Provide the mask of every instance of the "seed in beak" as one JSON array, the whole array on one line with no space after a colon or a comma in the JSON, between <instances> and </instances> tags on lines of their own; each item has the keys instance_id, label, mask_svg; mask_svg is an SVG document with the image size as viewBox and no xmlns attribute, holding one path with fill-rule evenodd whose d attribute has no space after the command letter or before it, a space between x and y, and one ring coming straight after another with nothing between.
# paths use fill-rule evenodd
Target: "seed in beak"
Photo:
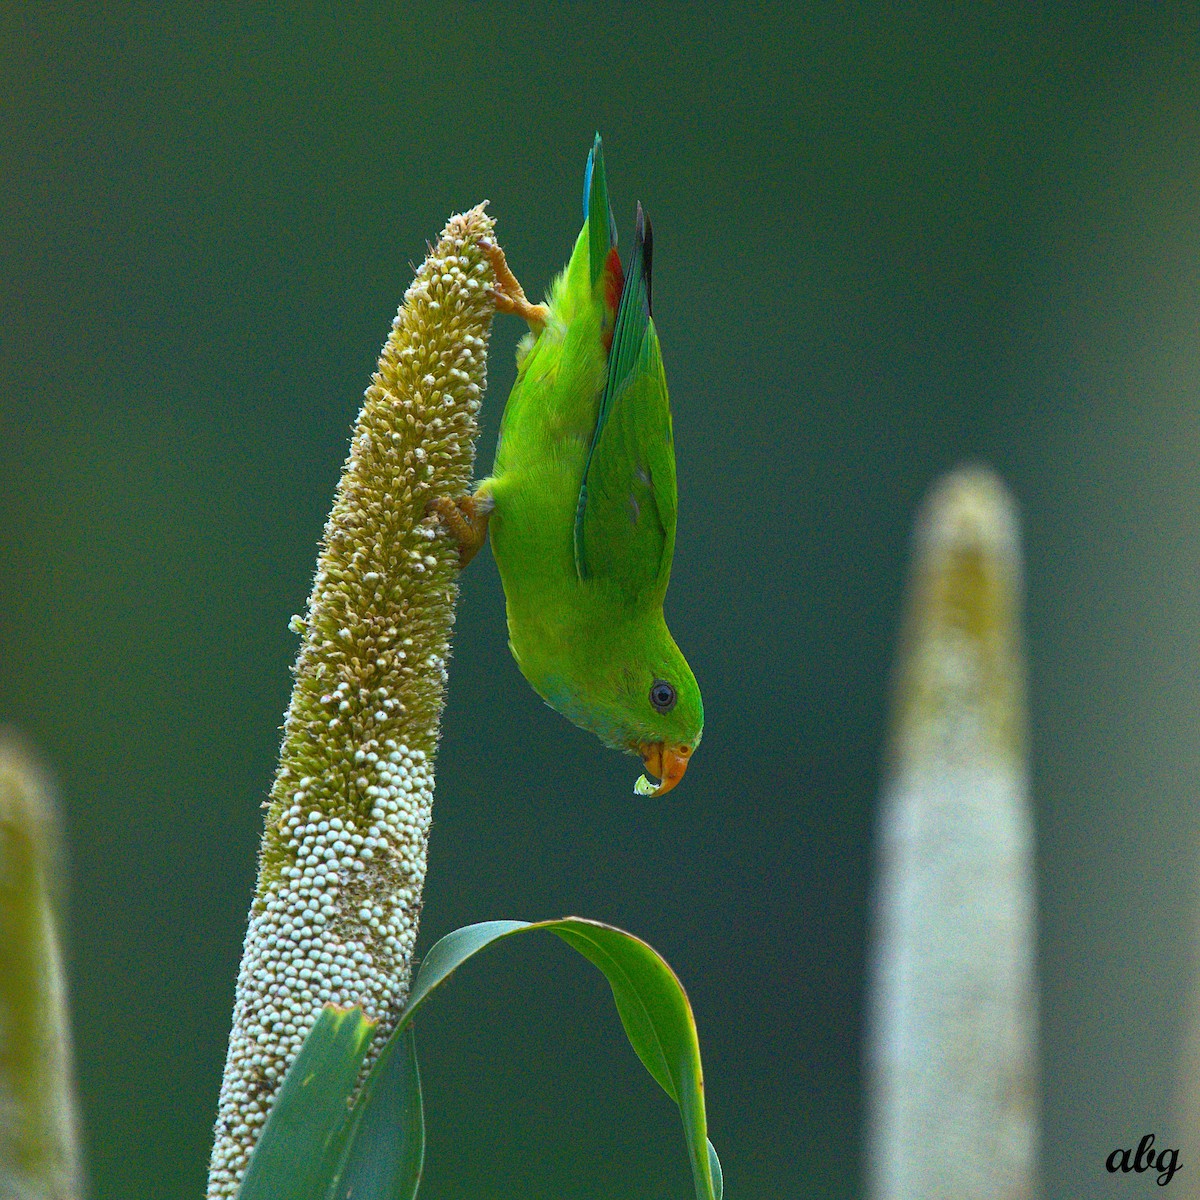
<instances>
[{"instance_id":1,"label":"seed in beak","mask_svg":"<svg viewBox=\"0 0 1200 1200\"><path fill-rule=\"evenodd\" d=\"M660 782L656 785L644 775L635 783L634 793L641 796L661 797L677 785L686 771L692 747L684 745L671 747L659 742L642 744L638 748L648 773L659 778Z\"/></svg>"}]
</instances>

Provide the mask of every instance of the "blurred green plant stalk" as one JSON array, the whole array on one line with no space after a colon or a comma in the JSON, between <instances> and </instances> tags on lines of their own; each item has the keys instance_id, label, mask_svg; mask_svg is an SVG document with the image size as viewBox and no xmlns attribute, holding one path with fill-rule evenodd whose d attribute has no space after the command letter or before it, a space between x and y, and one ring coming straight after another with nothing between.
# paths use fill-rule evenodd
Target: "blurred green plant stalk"
<instances>
[{"instance_id":1,"label":"blurred green plant stalk","mask_svg":"<svg viewBox=\"0 0 1200 1200\"><path fill-rule=\"evenodd\" d=\"M59 940L56 901L61 894L61 853L56 816L47 779L22 743L14 735L0 730L0 1195L9 1200L71 1200L82 1195L65 979Z\"/></svg>"},{"instance_id":2,"label":"blurred green plant stalk","mask_svg":"<svg viewBox=\"0 0 1200 1200\"><path fill-rule=\"evenodd\" d=\"M379 1025L373 1047L382 1046L407 998L425 871L436 753L459 568L457 547L426 514L430 498L462 496L471 482L492 315L494 274L479 245L492 234L493 223L481 206L451 219L405 294L362 407L324 536L307 613L291 623L302 638L277 774L269 799L255 895L244 948L210 1166L208 1197L233 1196L278 1088L324 1004L359 1005Z\"/></svg>"},{"instance_id":3,"label":"blurred green plant stalk","mask_svg":"<svg viewBox=\"0 0 1200 1200\"><path fill-rule=\"evenodd\" d=\"M1035 878L1026 743L1025 675L1021 631L1021 561L1015 508L998 477L983 468L963 468L944 478L929 497L919 521L893 701L892 737L880 818L868 1027L868 1173L872 1200L1026 1200L1036 1193L1038 1132Z\"/></svg>"}]
</instances>

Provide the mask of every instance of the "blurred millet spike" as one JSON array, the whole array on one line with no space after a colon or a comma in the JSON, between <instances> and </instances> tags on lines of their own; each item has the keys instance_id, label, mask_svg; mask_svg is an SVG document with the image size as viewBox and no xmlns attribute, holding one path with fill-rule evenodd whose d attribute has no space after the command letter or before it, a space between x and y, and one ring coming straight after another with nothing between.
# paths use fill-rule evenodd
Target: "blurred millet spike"
<instances>
[{"instance_id":1,"label":"blurred millet spike","mask_svg":"<svg viewBox=\"0 0 1200 1200\"><path fill-rule=\"evenodd\" d=\"M975 466L961 468L945 476L927 499L916 532L909 595L894 696L892 747L896 769L913 766L939 753L976 755L981 748L1011 763L1023 762L1025 750L1025 677L1020 625L1022 567L1015 510L1006 490L994 472Z\"/></svg>"},{"instance_id":2,"label":"blurred millet spike","mask_svg":"<svg viewBox=\"0 0 1200 1200\"><path fill-rule=\"evenodd\" d=\"M208 1183L209 1198L234 1196L281 1079L324 1004L359 1005L379 1023L374 1045L381 1046L407 996L425 872L437 743L457 589L458 547L425 512L431 497L459 497L470 489L493 306L494 272L479 243L492 237L494 223L481 206L450 220L404 297L364 400L323 539L307 614L291 623L302 636L278 770L268 804L258 877L238 980Z\"/></svg>"},{"instance_id":3,"label":"blurred millet spike","mask_svg":"<svg viewBox=\"0 0 1200 1200\"><path fill-rule=\"evenodd\" d=\"M56 909L62 865L54 803L46 777L20 740L9 731L0 730L0 1196L21 1200L74 1200L82 1195L67 1002Z\"/></svg>"},{"instance_id":4,"label":"blurred millet spike","mask_svg":"<svg viewBox=\"0 0 1200 1200\"><path fill-rule=\"evenodd\" d=\"M991 471L976 467L955 470L933 489L918 524L893 702L892 746L881 800L868 1010L868 1171L870 1200L1030 1200L1037 1192L1038 1098L1033 825L1026 758L1025 672L1021 636L1021 561L1015 508L1002 483Z\"/></svg>"}]
</instances>

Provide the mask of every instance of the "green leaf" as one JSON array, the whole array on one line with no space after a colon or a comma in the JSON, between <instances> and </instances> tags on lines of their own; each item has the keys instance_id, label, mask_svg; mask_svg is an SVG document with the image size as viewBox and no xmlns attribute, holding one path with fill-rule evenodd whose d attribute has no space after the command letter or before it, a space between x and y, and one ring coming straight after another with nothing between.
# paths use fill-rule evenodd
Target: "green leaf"
<instances>
[{"instance_id":1,"label":"green leaf","mask_svg":"<svg viewBox=\"0 0 1200 1200\"><path fill-rule=\"evenodd\" d=\"M706 1140L707 1149L713 1186L714 1200L722 1200L723 1194L723 1174L717 1153L710 1140Z\"/></svg>"},{"instance_id":2,"label":"green leaf","mask_svg":"<svg viewBox=\"0 0 1200 1200\"><path fill-rule=\"evenodd\" d=\"M652 1076L680 1107L698 1200L722 1200L721 1168L715 1151L707 1140L701 1063L694 1017L684 989L667 963L646 943L618 928L577 917L533 923L493 921L460 928L440 940L426 955L392 1041L397 1038L432 992L464 961L498 941L518 933L540 930L554 933L599 968L609 981L623 1026L631 1044Z\"/></svg>"},{"instance_id":3,"label":"green leaf","mask_svg":"<svg viewBox=\"0 0 1200 1200\"><path fill-rule=\"evenodd\" d=\"M349 1100L376 1025L357 1007L347 1010L326 1005L302 1046L284 1080L239 1189L238 1200L316 1200L325 1195L339 1159L344 1155L344 1137L350 1118Z\"/></svg>"},{"instance_id":4,"label":"green leaf","mask_svg":"<svg viewBox=\"0 0 1200 1200\"><path fill-rule=\"evenodd\" d=\"M456 968L473 955L502 937L534 927L525 921L497 920L462 927L444 936L430 950L423 959L405 1009L400 1018L399 1027L407 1023L429 994L447 978Z\"/></svg>"},{"instance_id":5,"label":"green leaf","mask_svg":"<svg viewBox=\"0 0 1200 1200\"><path fill-rule=\"evenodd\" d=\"M327 1200L412 1200L416 1196L424 1161L424 1127L422 1097L412 1024L388 1041L378 1062L372 1068L355 1105L346 1137L342 1161L327 1193Z\"/></svg>"}]
</instances>

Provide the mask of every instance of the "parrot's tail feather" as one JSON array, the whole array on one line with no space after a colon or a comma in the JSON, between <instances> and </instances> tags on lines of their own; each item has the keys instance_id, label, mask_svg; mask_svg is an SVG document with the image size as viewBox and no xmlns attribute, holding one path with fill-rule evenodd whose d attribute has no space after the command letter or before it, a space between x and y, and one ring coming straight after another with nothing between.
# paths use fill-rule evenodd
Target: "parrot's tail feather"
<instances>
[{"instance_id":1,"label":"parrot's tail feather","mask_svg":"<svg viewBox=\"0 0 1200 1200\"><path fill-rule=\"evenodd\" d=\"M612 400L639 359L645 336L651 320L651 278L653 243L652 227L639 201L637 211L634 248L621 295L609 359L609 372L601 409L601 423Z\"/></svg>"},{"instance_id":2,"label":"parrot's tail feather","mask_svg":"<svg viewBox=\"0 0 1200 1200\"><path fill-rule=\"evenodd\" d=\"M635 265L640 265L640 269L632 273L640 276L644 287L644 296L645 316L647 321L652 314L651 297L651 286L653 247L653 237L652 226L639 201L637 207L635 238ZM639 244L642 250L640 264L636 264L636 254Z\"/></svg>"},{"instance_id":3,"label":"parrot's tail feather","mask_svg":"<svg viewBox=\"0 0 1200 1200\"><path fill-rule=\"evenodd\" d=\"M583 205L584 218L588 226L589 259L591 280L593 288L608 263L609 253L617 244L617 231L608 196L601 138L596 132L593 146L589 153L585 170Z\"/></svg>"},{"instance_id":4,"label":"parrot's tail feather","mask_svg":"<svg viewBox=\"0 0 1200 1200\"><path fill-rule=\"evenodd\" d=\"M602 153L600 133L596 132L593 146L589 151L588 157L586 162L583 192L583 217L586 222L589 218L589 213L595 161Z\"/></svg>"}]
</instances>

